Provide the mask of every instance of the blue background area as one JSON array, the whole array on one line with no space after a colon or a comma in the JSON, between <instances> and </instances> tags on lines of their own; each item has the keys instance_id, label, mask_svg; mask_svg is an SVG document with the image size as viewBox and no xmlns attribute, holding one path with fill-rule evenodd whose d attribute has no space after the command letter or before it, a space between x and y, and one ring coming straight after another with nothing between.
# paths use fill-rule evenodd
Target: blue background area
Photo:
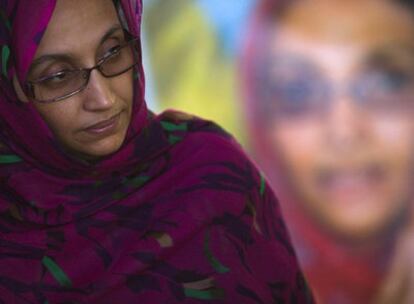
<instances>
[{"instance_id":1,"label":"blue background area","mask_svg":"<svg viewBox=\"0 0 414 304\"><path fill-rule=\"evenodd\" d=\"M226 54L231 56L239 48L243 35L243 31L247 25L248 18L253 6L257 0L194 0L205 14L207 20L216 32L223 50ZM145 6L151 5L152 0L144 0L144 14L145 12ZM166 1L175 1L173 0L163 0Z\"/></svg>"},{"instance_id":2,"label":"blue background area","mask_svg":"<svg viewBox=\"0 0 414 304\"><path fill-rule=\"evenodd\" d=\"M239 48L243 34L243 31L247 25L248 17L256 0L196 0L206 15L211 24L217 32L220 43L227 54L232 55Z\"/></svg>"}]
</instances>

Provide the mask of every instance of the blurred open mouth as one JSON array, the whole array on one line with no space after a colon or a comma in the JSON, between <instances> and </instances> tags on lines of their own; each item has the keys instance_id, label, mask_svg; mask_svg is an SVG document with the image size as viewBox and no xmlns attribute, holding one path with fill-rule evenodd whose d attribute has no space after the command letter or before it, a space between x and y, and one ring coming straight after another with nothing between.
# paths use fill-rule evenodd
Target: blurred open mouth
<instances>
[{"instance_id":1,"label":"blurred open mouth","mask_svg":"<svg viewBox=\"0 0 414 304\"><path fill-rule=\"evenodd\" d=\"M380 187L384 184L386 177L386 170L379 165L371 164L366 166L350 168L343 168L339 169L335 168L325 169L318 174L317 182L318 188L335 201L347 201L350 199L361 197L370 197L377 196L380 190Z\"/></svg>"}]
</instances>

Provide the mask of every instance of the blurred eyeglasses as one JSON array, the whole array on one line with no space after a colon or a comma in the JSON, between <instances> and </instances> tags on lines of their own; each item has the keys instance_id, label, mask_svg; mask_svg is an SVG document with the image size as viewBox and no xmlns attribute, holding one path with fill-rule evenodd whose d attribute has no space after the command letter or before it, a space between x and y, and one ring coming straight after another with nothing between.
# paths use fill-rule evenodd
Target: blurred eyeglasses
<instances>
[{"instance_id":1,"label":"blurred eyeglasses","mask_svg":"<svg viewBox=\"0 0 414 304\"><path fill-rule=\"evenodd\" d=\"M274 72L267 76L270 80L263 80L261 86L261 101L266 115L294 118L306 117L319 115L329 110L336 98L345 96L353 102L361 109L376 113L381 112L386 114L392 112L414 109L414 71L374 69L360 73L357 77L346 84L339 84L316 73L312 73L305 69L293 71L284 69L283 72Z\"/></svg>"},{"instance_id":2,"label":"blurred eyeglasses","mask_svg":"<svg viewBox=\"0 0 414 304\"><path fill-rule=\"evenodd\" d=\"M109 78L118 76L128 71L132 68L139 62L139 58L138 54L139 50L138 41L139 38L133 38L122 44L112 48L99 60L95 66L89 68L69 69L64 69L56 73L49 75L27 82L28 89L31 99L43 103L49 103L59 101L70 97L82 91L87 87L90 77L92 71L96 69L105 77Z\"/></svg>"}]
</instances>

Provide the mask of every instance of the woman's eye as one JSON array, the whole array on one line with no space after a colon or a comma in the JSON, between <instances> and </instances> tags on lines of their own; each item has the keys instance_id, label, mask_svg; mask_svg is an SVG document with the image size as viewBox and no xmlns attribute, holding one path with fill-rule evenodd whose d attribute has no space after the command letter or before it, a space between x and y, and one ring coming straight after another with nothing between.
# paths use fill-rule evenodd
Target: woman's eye
<instances>
[{"instance_id":1,"label":"woman's eye","mask_svg":"<svg viewBox=\"0 0 414 304\"><path fill-rule=\"evenodd\" d=\"M108 49L101 58L101 60L105 60L114 58L120 53L121 47L119 44Z\"/></svg>"},{"instance_id":2,"label":"woman's eye","mask_svg":"<svg viewBox=\"0 0 414 304\"><path fill-rule=\"evenodd\" d=\"M64 85L74 77L74 72L69 70L64 70L59 72L58 72L48 76L40 82L41 85L50 87L55 86Z\"/></svg>"},{"instance_id":3,"label":"woman's eye","mask_svg":"<svg viewBox=\"0 0 414 304\"><path fill-rule=\"evenodd\" d=\"M408 73L404 71L387 71L385 72L380 72L374 73L365 78L365 82L364 82L368 90L372 93L386 92L391 93L395 93L405 89L409 86L413 86L413 77Z\"/></svg>"},{"instance_id":4,"label":"woman's eye","mask_svg":"<svg viewBox=\"0 0 414 304\"><path fill-rule=\"evenodd\" d=\"M385 110L406 108L407 104L412 104L413 100L412 93L414 85L414 80L413 73L409 71L393 69L388 70L374 71L366 74L359 78L354 88L356 95L363 104L370 105L372 109Z\"/></svg>"},{"instance_id":5,"label":"woman's eye","mask_svg":"<svg viewBox=\"0 0 414 304\"><path fill-rule=\"evenodd\" d=\"M63 71L56 73L46 78L47 81L58 82L64 81L67 77L68 73L66 71Z\"/></svg>"}]
</instances>

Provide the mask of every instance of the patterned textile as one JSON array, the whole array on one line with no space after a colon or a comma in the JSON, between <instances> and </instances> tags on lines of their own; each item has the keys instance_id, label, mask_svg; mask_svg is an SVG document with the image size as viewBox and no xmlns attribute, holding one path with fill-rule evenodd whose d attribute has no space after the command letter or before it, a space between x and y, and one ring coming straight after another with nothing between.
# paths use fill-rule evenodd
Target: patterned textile
<instances>
[{"instance_id":1,"label":"patterned textile","mask_svg":"<svg viewBox=\"0 0 414 304\"><path fill-rule=\"evenodd\" d=\"M1 0L0 47L1 51L0 140L3 144L0 149L0 303L262 303L312 303L292 248L275 198L263 179L232 139L214 124L171 111L157 116L146 110L144 98L144 79L141 65L137 69L133 117L125 142L119 151L96 164L84 162L64 153L51 132L31 103L23 104L17 100L11 81L14 74L23 84L35 51L54 9L55 1L49 0ZM124 24L133 35L139 36L142 6L140 1L117 0Z\"/></svg>"}]
</instances>

